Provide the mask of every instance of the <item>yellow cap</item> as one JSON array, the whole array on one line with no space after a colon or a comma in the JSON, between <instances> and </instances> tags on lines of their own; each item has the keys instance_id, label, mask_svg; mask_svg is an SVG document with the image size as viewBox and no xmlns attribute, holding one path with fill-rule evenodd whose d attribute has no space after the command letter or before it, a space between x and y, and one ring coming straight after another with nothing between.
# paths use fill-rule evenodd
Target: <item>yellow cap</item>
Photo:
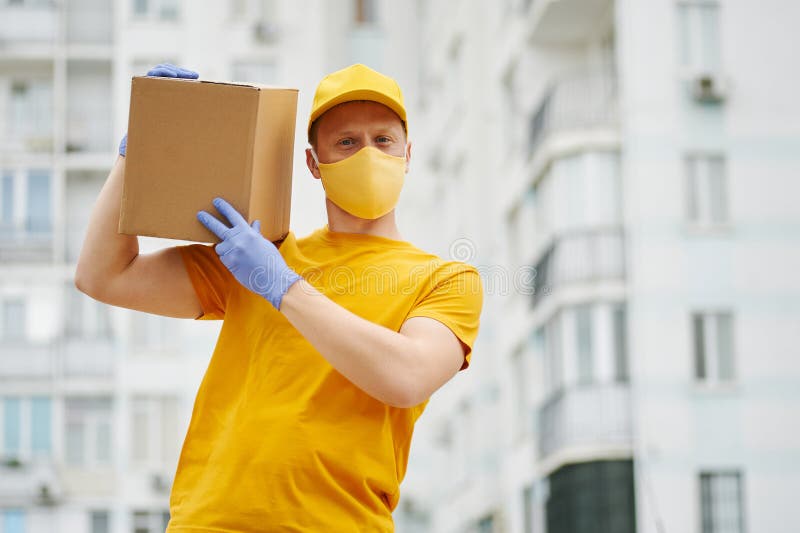
<instances>
[{"instance_id":1,"label":"yellow cap","mask_svg":"<svg viewBox=\"0 0 800 533\"><path fill-rule=\"evenodd\" d=\"M316 91L308 124L307 132L310 136L311 126L316 119L333 107L342 103L357 100L367 100L380 103L390 108L398 115L405 125L406 121L406 113L400 88L395 80L376 71L362 64L355 64L328 75L319 83Z\"/></svg>"}]
</instances>

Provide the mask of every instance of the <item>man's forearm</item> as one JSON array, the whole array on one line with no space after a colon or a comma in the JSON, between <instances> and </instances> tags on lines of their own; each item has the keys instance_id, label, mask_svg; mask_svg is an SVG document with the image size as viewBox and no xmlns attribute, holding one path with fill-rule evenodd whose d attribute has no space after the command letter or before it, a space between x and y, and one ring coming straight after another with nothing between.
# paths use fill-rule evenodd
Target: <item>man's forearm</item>
<instances>
[{"instance_id":1,"label":"man's forearm","mask_svg":"<svg viewBox=\"0 0 800 533\"><path fill-rule=\"evenodd\" d=\"M77 264L75 282L80 289L90 294L100 292L107 281L124 270L139 253L138 237L118 233L118 224L124 176L125 162L124 157L118 157L97 199L89 220L87 231Z\"/></svg>"},{"instance_id":2,"label":"man's forearm","mask_svg":"<svg viewBox=\"0 0 800 533\"><path fill-rule=\"evenodd\" d=\"M335 303L303 279L293 284L283 297L280 310L292 324L328 361L333 367L365 392L385 403L400 407L409 407L420 402L415 386L419 381L414 372L415 362L420 356L420 351L414 340L387 328L364 319Z\"/></svg>"}]
</instances>

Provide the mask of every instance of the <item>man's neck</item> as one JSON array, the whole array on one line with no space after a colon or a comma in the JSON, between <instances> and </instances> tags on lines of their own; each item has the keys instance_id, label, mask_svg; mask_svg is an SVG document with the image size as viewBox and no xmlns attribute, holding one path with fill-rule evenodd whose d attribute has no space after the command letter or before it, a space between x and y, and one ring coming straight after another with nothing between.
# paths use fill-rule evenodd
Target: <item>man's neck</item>
<instances>
[{"instance_id":1,"label":"man's neck","mask_svg":"<svg viewBox=\"0 0 800 533\"><path fill-rule=\"evenodd\" d=\"M326 198L326 205L328 217L328 227L330 231L346 233L354 233L365 234L384 237L396 240L403 240L396 225L395 214L394 209L385 215L373 220L359 218L352 215L339 207Z\"/></svg>"}]
</instances>

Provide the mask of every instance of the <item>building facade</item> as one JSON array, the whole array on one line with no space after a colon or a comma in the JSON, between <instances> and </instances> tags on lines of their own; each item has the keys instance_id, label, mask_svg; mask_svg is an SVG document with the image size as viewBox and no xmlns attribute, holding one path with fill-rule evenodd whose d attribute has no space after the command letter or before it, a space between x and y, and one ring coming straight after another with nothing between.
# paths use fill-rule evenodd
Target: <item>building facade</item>
<instances>
[{"instance_id":1,"label":"building facade","mask_svg":"<svg viewBox=\"0 0 800 533\"><path fill-rule=\"evenodd\" d=\"M428 224L436 224L438 249L466 252L483 273L488 298L471 370L439 393L420 421L405 494L423 530L442 532L482 531L537 532L791 532L798 518L789 497L800 488L800 430L791 420L800 407L797 323L800 319L800 284L793 274L800 260L800 214L791 201L800 190L794 177L800 169L800 102L796 97L797 77L789 68L795 3L776 0L759 6L726 0L508 0L491 4L466 0L420 2L420 132L416 150L423 181L429 184Z\"/></svg>"}]
</instances>

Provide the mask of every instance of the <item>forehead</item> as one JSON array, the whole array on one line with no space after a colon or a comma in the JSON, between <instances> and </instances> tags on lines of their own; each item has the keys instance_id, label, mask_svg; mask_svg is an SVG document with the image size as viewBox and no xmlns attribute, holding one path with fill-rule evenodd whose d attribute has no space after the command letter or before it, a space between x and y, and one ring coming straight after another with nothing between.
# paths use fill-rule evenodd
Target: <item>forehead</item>
<instances>
[{"instance_id":1,"label":"forehead","mask_svg":"<svg viewBox=\"0 0 800 533\"><path fill-rule=\"evenodd\" d=\"M370 101L352 101L340 104L325 112L319 119L318 133L321 135L332 134L345 129L365 129L384 128L389 129L396 128L402 130L403 126L401 119L394 111L382 104Z\"/></svg>"}]
</instances>

